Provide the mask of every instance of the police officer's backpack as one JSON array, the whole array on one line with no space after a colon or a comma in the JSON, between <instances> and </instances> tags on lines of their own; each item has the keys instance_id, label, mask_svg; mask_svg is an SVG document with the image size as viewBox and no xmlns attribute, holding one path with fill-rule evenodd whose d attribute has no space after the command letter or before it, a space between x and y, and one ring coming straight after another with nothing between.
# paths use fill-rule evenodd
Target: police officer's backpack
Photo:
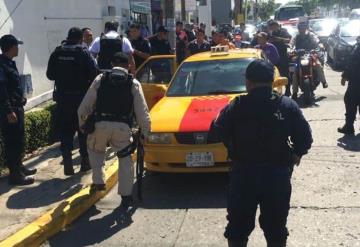
<instances>
[{"instance_id":1,"label":"police officer's backpack","mask_svg":"<svg viewBox=\"0 0 360 247\"><path fill-rule=\"evenodd\" d=\"M80 46L65 46L63 45L55 48L56 64L55 68L56 72L56 77L55 84L57 93L62 95L63 94L85 93L89 85L88 76L83 72L84 68L84 48Z\"/></svg>"},{"instance_id":2,"label":"police officer's backpack","mask_svg":"<svg viewBox=\"0 0 360 247\"><path fill-rule=\"evenodd\" d=\"M96 110L96 121L104 121L123 122L128 124L131 126L133 118L133 97L132 93L133 77L129 74L119 75L112 72L105 72L102 77L100 85L98 91L97 95Z\"/></svg>"},{"instance_id":3,"label":"police officer's backpack","mask_svg":"<svg viewBox=\"0 0 360 247\"><path fill-rule=\"evenodd\" d=\"M114 54L118 52L122 52L123 38L120 34L116 39L110 38L109 38L104 35L102 35L100 39L100 49L97 60L99 68L103 70L112 68L111 64L111 60Z\"/></svg>"}]
</instances>

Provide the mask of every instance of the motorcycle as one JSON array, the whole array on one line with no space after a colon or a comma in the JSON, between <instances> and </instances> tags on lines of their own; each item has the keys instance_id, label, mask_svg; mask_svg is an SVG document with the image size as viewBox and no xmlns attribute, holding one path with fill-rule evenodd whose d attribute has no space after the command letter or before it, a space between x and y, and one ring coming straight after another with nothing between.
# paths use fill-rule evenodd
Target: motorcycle
<instances>
[{"instance_id":1,"label":"motorcycle","mask_svg":"<svg viewBox=\"0 0 360 247\"><path fill-rule=\"evenodd\" d=\"M314 98L314 92L320 83L320 82L317 78L314 67L318 66L319 58L319 52L321 51L316 50L312 50L309 52L302 49L300 50L294 50L289 53L290 58L289 71L291 80L293 81L295 76L297 78L299 87L302 91L304 96L305 104L310 105Z\"/></svg>"}]
</instances>

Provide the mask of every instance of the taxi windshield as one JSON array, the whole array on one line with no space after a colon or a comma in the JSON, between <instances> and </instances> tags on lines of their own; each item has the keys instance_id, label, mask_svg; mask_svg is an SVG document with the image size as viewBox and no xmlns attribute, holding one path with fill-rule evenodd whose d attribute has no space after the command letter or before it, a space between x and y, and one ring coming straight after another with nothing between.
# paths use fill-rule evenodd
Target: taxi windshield
<instances>
[{"instance_id":1,"label":"taxi windshield","mask_svg":"<svg viewBox=\"0 0 360 247\"><path fill-rule=\"evenodd\" d=\"M223 94L232 94L241 93L246 91L245 78L245 72L248 65L254 59L248 58L242 59L234 59L218 60L195 62L186 62L182 64L175 76L167 92L167 96L197 96Z\"/></svg>"}]
</instances>

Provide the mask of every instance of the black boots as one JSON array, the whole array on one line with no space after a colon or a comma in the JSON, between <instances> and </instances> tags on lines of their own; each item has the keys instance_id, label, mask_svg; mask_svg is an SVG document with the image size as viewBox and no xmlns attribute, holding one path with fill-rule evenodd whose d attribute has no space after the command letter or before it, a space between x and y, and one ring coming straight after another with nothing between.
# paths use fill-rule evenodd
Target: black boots
<instances>
[{"instance_id":1,"label":"black boots","mask_svg":"<svg viewBox=\"0 0 360 247\"><path fill-rule=\"evenodd\" d=\"M72 161L72 157L71 152L69 153L63 153L63 159L64 171L64 175L69 176L70 176L74 175L74 171Z\"/></svg>"},{"instance_id":2,"label":"black boots","mask_svg":"<svg viewBox=\"0 0 360 247\"><path fill-rule=\"evenodd\" d=\"M87 157L82 157L81 160L81 165L80 172L85 172L91 170L90 161L89 163L89 158Z\"/></svg>"},{"instance_id":3,"label":"black boots","mask_svg":"<svg viewBox=\"0 0 360 247\"><path fill-rule=\"evenodd\" d=\"M90 189L90 193L93 193L99 191L105 191L106 189L106 185L104 184L91 184Z\"/></svg>"},{"instance_id":4,"label":"black boots","mask_svg":"<svg viewBox=\"0 0 360 247\"><path fill-rule=\"evenodd\" d=\"M21 172L26 176L30 176L36 174L37 170L38 169L32 169L28 168L23 165L21 167Z\"/></svg>"},{"instance_id":5,"label":"black boots","mask_svg":"<svg viewBox=\"0 0 360 247\"><path fill-rule=\"evenodd\" d=\"M247 247L247 245L248 241L234 241L228 240L228 247Z\"/></svg>"},{"instance_id":6,"label":"black boots","mask_svg":"<svg viewBox=\"0 0 360 247\"><path fill-rule=\"evenodd\" d=\"M120 207L122 208L126 208L126 209L132 206L133 206L133 199L131 195L129 196L121 196L122 200L121 201Z\"/></svg>"},{"instance_id":7,"label":"black boots","mask_svg":"<svg viewBox=\"0 0 360 247\"><path fill-rule=\"evenodd\" d=\"M267 247L286 247L286 241L282 242L267 242Z\"/></svg>"},{"instance_id":8,"label":"black boots","mask_svg":"<svg viewBox=\"0 0 360 247\"><path fill-rule=\"evenodd\" d=\"M34 183L34 178L30 177L26 177L24 174L20 172L21 173L13 174L15 173L11 174L10 172L9 180L9 184L12 185L29 185Z\"/></svg>"},{"instance_id":9,"label":"black boots","mask_svg":"<svg viewBox=\"0 0 360 247\"><path fill-rule=\"evenodd\" d=\"M346 135L353 135L355 133L354 126L349 124L346 124L342 127L338 128L338 132Z\"/></svg>"}]
</instances>

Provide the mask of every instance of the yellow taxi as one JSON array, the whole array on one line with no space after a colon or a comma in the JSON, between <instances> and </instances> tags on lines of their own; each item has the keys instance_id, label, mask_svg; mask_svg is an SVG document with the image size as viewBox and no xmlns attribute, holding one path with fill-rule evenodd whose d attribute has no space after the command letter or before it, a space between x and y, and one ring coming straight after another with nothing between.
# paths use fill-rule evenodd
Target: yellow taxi
<instances>
[{"instance_id":1,"label":"yellow taxi","mask_svg":"<svg viewBox=\"0 0 360 247\"><path fill-rule=\"evenodd\" d=\"M200 53L187 58L179 67L172 79L164 97L153 107L150 113L151 117L151 131L145 143L145 166L147 170L158 172L173 172L177 173L188 172L227 172L229 167L226 148L220 143L214 143L207 138L211 122L228 103L238 95L246 94L245 77L245 71L249 63L256 58L265 59L262 52L256 49L239 49L229 50L225 48L217 48L213 47L211 52ZM280 77L276 69L273 87L280 91L283 86L287 84L287 79Z\"/></svg>"},{"instance_id":2,"label":"yellow taxi","mask_svg":"<svg viewBox=\"0 0 360 247\"><path fill-rule=\"evenodd\" d=\"M163 97L167 89L169 83L176 70L177 66L176 57L175 55L158 55L149 57L136 71L135 77L142 84L143 92L149 108L150 109Z\"/></svg>"}]
</instances>

